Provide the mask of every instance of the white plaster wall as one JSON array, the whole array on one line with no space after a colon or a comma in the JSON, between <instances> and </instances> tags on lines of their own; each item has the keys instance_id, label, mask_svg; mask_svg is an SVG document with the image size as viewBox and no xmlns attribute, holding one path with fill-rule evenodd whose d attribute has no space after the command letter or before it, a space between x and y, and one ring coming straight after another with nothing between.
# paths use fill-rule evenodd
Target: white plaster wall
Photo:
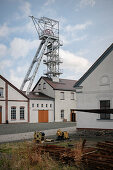
<instances>
[{"instance_id":1,"label":"white plaster wall","mask_svg":"<svg viewBox=\"0 0 113 170\"><path fill-rule=\"evenodd\" d=\"M0 100L4 100L5 98L5 83L0 77L0 87L4 88L3 89L3 97L0 97Z\"/></svg>"},{"instance_id":2,"label":"white plaster wall","mask_svg":"<svg viewBox=\"0 0 113 170\"><path fill-rule=\"evenodd\" d=\"M27 100L25 101L29 100L21 94L9 85L8 86L8 100Z\"/></svg>"},{"instance_id":3,"label":"white plaster wall","mask_svg":"<svg viewBox=\"0 0 113 170\"><path fill-rule=\"evenodd\" d=\"M39 91L38 86L37 84L37 86L34 91L37 92L41 92L48 96L49 96L53 98L55 97L54 91L52 87L47 83L46 82L45 80L41 79L39 83L38 84L41 84L41 89ZM43 84L46 83L46 89L43 89Z\"/></svg>"},{"instance_id":4,"label":"white plaster wall","mask_svg":"<svg viewBox=\"0 0 113 170\"><path fill-rule=\"evenodd\" d=\"M9 123L15 123L20 122L20 123L24 122L28 122L28 103L26 102L17 102L11 101L13 102L9 101L8 104L8 119ZM15 106L16 108L16 120L11 120L11 106ZM25 119L23 120L20 119L20 107L23 106L24 106L25 115Z\"/></svg>"},{"instance_id":5,"label":"white plaster wall","mask_svg":"<svg viewBox=\"0 0 113 170\"><path fill-rule=\"evenodd\" d=\"M61 110L64 110L64 118L68 120L66 121L70 121L70 117L71 109L75 109L76 107L76 94L74 91L74 100L71 100L71 91L65 91L55 90L55 120L56 122L60 122L64 120L61 119ZM61 92L64 92L64 100L61 100Z\"/></svg>"},{"instance_id":6,"label":"white plaster wall","mask_svg":"<svg viewBox=\"0 0 113 170\"><path fill-rule=\"evenodd\" d=\"M5 120L5 101L0 101L0 105L2 108L2 123L3 123L7 122Z\"/></svg>"},{"instance_id":7,"label":"white plaster wall","mask_svg":"<svg viewBox=\"0 0 113 170\"><path fill-rule=\"evenodd\" d=\"M30 123L38 123L38 110L48 110L48 122L54 122L54 101L50 100L30 100ZM34 107L32 107L32 104L34 104ZM41 107L41 104L43 104L43 107ZM50 104L52 104L52 107L50 107ZM39 106L40 107L37 107L37 103ZM48 105L46 108L46 103Z\"/></svg>"},{"instance_id":8,"label":"white plaster wall","mask_svg":"<svg viewBox=\"0 0 113 170\"><path fill-rule=\"evenodd\" d=\"M99 109L100 107L100 100L110 100L110 107L113 108L113 51L112 51L93 72L87 77L81 85L83 87L81 91L81 93L77 93L77 109ZM100 116L99 114L80 112L77 112L77 128L94 128L109 129L113 129L113 113L111 116L111 120L97 120L101 117ZM101 78L105 76L107 76L109 80L109 81L104 84L101 83Z\"/></svg>"}]
</instances>

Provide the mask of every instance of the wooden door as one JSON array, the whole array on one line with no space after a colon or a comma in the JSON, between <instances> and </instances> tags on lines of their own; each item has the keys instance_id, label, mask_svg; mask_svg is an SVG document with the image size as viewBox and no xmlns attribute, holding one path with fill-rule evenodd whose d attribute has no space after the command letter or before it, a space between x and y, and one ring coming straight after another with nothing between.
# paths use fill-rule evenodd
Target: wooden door
<instances>
[{"instance_id":1,"label":"wooden door","mask_svg":"<svg viewBox=\"0 0 113 170\"><path fill-rule=\"evenodd\" d=\"M0 125L2 122L2 107L0 107Z\"/></svg>"},{"instance_id":2,"label":"wooden door","mask_svg":"<svg viewBox=\"0 0 113 170\"><path fill-rule=\"evenodd\" d=\"M76 122L76 114L73 109L72 111L71 109L71 120L72 122Z\"/></svg>"},{"instance_id":3,"label":"wooden door","mask_svg":"<svg viewBox=\"0 0 113 170\"><path fill-rule=\"evenodd\" d=\"M39 110L38 113L38 122L41 122L39 123L44 122L48 122L48 110Z\"/></svg>"}]
</instances>

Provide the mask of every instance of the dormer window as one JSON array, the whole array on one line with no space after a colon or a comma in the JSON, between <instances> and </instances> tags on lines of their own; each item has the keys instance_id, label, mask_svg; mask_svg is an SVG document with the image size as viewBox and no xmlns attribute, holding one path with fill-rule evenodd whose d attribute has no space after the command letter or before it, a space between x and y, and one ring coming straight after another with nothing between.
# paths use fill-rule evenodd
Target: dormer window
<instances>
[{"instance_id":1,"label":"dormer window","mask_svg":"<svg viewBox=\"0 0 113 170\"><path fill-rule=\"evenodd\" d=\"M38 85L38 90L41 90L41 84Z\"/></svg>"},{"instance_id":2,"label":"dormer window","mask_svg":"<svg viewBox=\"0 0 113 170\"><path fill-rule=\"evenodd\" d=\"M3 97L3 88L0 88L0 97Z\"/></svg>"}]
</instances>

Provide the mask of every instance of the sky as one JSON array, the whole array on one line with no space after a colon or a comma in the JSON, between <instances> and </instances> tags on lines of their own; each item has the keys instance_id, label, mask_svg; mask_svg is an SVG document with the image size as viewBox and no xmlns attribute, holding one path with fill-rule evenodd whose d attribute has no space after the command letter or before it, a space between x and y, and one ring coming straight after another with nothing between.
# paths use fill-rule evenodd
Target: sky
<instances>
[{"instance_id":1,"label":"sky","mask_svg":"<svg viewBox=\"0 0 113 170\"><path fill-rule=\"evenodd\" d=\"M17 87L20 88L22 82L35 54L40 42L38 35L35 29L32 21L29 16L33 16L39 18L44 16L59 21L60 27L60 40L63 41L63 45L60 49L60 56L63 60L63 64L61 64L60 68L63 69L63 73L60 77L62 78L78 80L98 58L113 42L113 0L0 0L0 74L3 76ZM46 67L41 63L33 85L33 87L43 73Z\"/></svg>"}]
</instances>

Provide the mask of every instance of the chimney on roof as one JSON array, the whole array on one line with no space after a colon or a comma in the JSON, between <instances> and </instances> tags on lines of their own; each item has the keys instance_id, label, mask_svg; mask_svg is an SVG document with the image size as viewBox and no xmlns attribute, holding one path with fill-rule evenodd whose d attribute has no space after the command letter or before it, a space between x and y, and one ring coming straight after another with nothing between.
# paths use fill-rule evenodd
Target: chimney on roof
<instances>
[{"instance_id":1,"label":"chimney on roof","mask_svg":"<svg viewBox=\"0 0 113 170\"><path fill-rule=\"evenodd\" d=\"M55 82L59 82L59 77L52 77L52 81Z\"/></svg>"}]
</instances>

